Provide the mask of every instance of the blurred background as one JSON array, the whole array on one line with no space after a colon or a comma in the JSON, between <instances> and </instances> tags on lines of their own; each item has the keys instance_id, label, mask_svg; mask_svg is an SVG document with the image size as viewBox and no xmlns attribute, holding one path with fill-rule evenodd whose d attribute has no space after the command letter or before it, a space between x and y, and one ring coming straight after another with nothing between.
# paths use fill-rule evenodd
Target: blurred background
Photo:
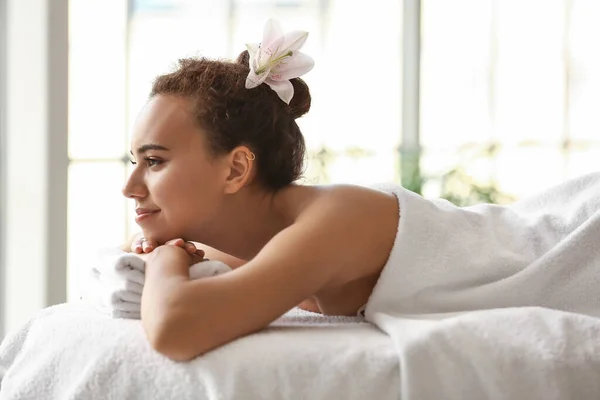
<instances>
[{"instance_id":1,"label":"blurred background","mask_svg":"<svg viewBox=\"0 0 600 400\"><path fill-rule=\"evenodd\" d=\"M569 178L599 169L600 149L600 0L9 0L0 0L0 338L40 308L78 298L81 289L78 283L92 251L120 243L137 230L133 217L133 204L122 197L120 189L129 172L128 153L132 122L145 102L154 76L171 70L179 58L191 56L235 58L249 42L259 42L266 19L278 19L286 30L299 29L311 32L303 50L315 58L315 67L305 78L311 89L313 102L310 113L299 120L309 151L304 184L352 183L365 185L393 180L427 197L443 197L461 206L482 202L507 203Z\"/></svg>"}]
</instances>

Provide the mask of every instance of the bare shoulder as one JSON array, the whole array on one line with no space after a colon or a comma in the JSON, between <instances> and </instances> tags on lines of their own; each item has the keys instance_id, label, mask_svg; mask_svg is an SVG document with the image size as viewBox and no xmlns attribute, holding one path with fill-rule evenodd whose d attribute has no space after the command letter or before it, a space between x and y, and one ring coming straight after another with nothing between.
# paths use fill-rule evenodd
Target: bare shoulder
<instances>
[{"instance_id":1,"label":"bare shoulder","mask_svg":"<svg viewBox=\"0 0 600 400\"><path fill-rule=\"evenodd\" d=\"M392 194L361 186L345 184L333 185L318 187L320 194L312 205L319 207L335 207L340 212L351 212L359 210L366 211L375 211L379 213L397 213L398 203L396 197Z\"/></svg>"},{"instance_id":2,"label":"bare shoulder","mask_svg":"<svg viewBox=\"0 0 600 400\"><path fill-rule=\"evenodd\" d=\"M330 256L337 258L337 263L343 264L342 270L343 274L338 275L340 279L347 282L373 274L378 274L388 258L396 236L399 216L398 201L394 195L369 188L353 185L331 185L318 188L318 194L314 196L314 200L308 203L298 216L298 220L308 224L316 231L327 232L327 237L322 243L330 249Z\"/></svg>"}]
</instances>

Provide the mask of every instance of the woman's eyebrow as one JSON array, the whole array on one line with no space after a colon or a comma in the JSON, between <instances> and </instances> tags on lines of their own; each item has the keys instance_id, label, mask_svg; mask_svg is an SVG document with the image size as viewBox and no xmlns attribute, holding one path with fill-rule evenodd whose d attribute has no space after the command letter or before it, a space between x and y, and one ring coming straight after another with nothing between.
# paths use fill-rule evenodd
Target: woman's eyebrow
<instances>
[{"instance_id":1,"label":"woman's eyebrow","mask_svg":"<svg viewBox=\"0 0 600 400\"><path fill-rule=\"evenodd\" d=\"M146 144L141 146L137 149L137 153L140 154L144 153L149 150L162 150L166 151L170 150L163 146L156 144ZM133 151L130 150L130 152L133 156Z\"/></svg>"}]
</instances>

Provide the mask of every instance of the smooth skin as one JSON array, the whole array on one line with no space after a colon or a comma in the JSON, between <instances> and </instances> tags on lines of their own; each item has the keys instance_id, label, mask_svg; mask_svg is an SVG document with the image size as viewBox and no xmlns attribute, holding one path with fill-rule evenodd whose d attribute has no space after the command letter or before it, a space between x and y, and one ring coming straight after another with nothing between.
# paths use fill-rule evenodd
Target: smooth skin
<instances>
[{"instance_id":1,"label":"smooth skin","mask_svg":"<svg viewBox=\"0 0 600 400\"><path fill-rule=\"evenodd\" d=\"M146 249L146 281L142 298L142 323L150 344L159 352L174 360L186 361L238 338L260 330L298 304L332 315L354 315L368 299L393 246L399 219L398 201L393 195L362 187L349 185L313 186L289 185L277 191L266 190L255 178L257 160L252 160L251 149L242 145L225 154L212 156L208 149L204 132L194 123L187 99L159 94L150 100L139 115L135 125L131 145L135 168L123 188L123 194L136 202L136 207L154 212L137 222L151 247ZM229 273L199 280L190 280L189 265L201 260L203 255L226 262L235 269ZM206 254L196 254L196 247Z\"/></svg>"}]
</instances>

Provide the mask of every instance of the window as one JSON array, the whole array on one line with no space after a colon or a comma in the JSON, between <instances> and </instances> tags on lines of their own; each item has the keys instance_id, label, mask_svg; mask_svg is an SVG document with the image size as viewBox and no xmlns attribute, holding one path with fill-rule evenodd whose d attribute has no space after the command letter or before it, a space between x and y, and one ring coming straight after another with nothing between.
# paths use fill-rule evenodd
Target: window
<instances>
[{"instance_id":1,"label":"window","mask_svg":"<svg viewBox=\"0 0 600 400\"><path fill-rule=\"evenodd\" d=\"M486 185L493 181L501 191L519 197L536 192L561 180L598 169L597 161L600 156L600 118L597 112L600 102L600 58L594 38L600 37L600 3L593 0L426 0L422 2L423 39L422 62L421 143L423 147L422 169L429 178L428 195L440 195L439 176L462 163L470 183Z\"/></svg>"},{"instance_id":2,"label":"window","mask_svg":"<svg viewBox=\"0 0 600 400\"><path fill-rule=\"evenodd\" d=\"M5 129L6 113L5 100L6 96L5 92L6 72L5 74L6 62L6 4L5 0L0 0L0 221L6 221L6 201L5 168L4 161L6 158L5 154L6 148L6 136ZM5 262L5 224L0 223L0 342L4 336L4 326L5 322L3 316L6 315L5 308Z\"/></svg>"}]
</instances>

